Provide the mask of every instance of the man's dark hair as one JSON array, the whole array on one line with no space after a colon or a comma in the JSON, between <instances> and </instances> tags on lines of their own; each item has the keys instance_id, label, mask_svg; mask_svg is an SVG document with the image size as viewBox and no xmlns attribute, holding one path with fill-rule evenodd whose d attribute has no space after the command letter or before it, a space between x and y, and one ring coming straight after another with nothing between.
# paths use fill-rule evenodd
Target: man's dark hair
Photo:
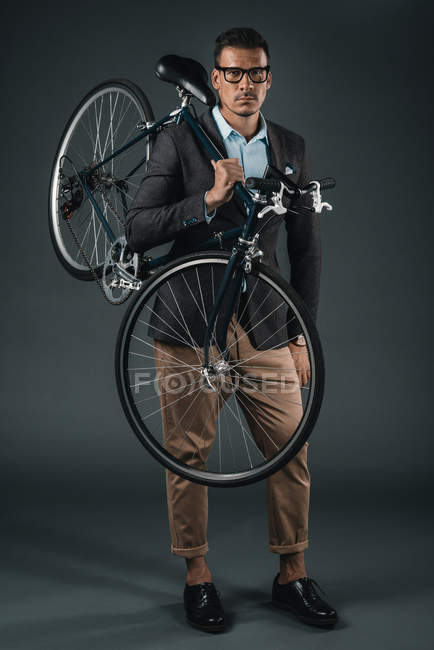
<instances>
[{"instance_id":1,"label":"man's dark hair","mask_svg":"<svg viewBox=\"0 0 434 650\"><path fill-rule=\"evenodd\" d=\"M214 54L214 64L219 66L220 53L224 47L235 47L251 49L258 48L262 48L266 54L268 64L270 56L268 45L264 38L255 30L252 28L242 28L236 27L223 32L216 38Z\"/></svg>"}]
</instances>

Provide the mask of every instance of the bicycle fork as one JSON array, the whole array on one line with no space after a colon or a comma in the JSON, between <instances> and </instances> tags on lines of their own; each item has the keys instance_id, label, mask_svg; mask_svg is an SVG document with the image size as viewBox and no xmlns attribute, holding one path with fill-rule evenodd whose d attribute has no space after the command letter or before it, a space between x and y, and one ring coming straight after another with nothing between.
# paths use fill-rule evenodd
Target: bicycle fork
<instances>
[{"instance_id":1,"label":"bicycle fork","mask_svg":"<svg viewBox=\"0 0 434 650\"><path fill-rule=\"evenodd\" d=\"M240 292L245 289L246 274L250 273L252 266L252 260L257 257L261 258L263 254L256 245L260 235L256 234L251 241L240 236L233 248L233 252L222 279L206 330L204 342L204 362L202 368L202 374L209 388L216 390L212 383L211 378L221 374L227 374L230 368L229 363L229 350L227 346L227 334L229 326ZM221 359L216 363L211 363L209 357L209 346L215 329L216 346L221 354Z\"/></svg>"}]
</instances>

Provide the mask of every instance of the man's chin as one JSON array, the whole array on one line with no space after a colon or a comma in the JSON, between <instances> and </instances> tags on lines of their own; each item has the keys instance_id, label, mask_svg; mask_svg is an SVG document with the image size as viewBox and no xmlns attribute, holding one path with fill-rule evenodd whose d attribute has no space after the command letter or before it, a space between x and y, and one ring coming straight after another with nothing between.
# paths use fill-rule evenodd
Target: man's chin
<instances>
[{"instance_id":1,"label":"man's chin","mask_svg":"<svg viewBox=\"0 0 434 650\"><path fill-rule=\"evenodd\" d=\"M241 116L247 117L255 114L259 111L257 107L255 108L251 105L245 106L234 106L232 110L236 115ZM250 105L253 102L249 102Z\"/></svg>"}]
</instances>

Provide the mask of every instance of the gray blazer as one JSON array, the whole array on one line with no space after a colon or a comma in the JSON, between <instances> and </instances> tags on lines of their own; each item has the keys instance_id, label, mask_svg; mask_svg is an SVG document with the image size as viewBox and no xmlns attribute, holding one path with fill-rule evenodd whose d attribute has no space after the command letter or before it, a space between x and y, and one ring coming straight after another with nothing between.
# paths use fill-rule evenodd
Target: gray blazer
<instances>
[{"instance_id":1,"label":"gray blazer","mask_svg":"<svg viewBox=\"0 0 434 650\"><path fill-rule=\"evenodd\" d=\"M218 208L211 222L207 224L204 213L204 192L212 187L214 180L214 171L208 155L187 123L168 126L157 135L146 173L127 214L126 235L128 244L134 252L143 252L159 244L175 240L169 254L171 258L179 257L192 251L200 242L212 237L214 232L242 226L246 216L245 204L236 195L227 203ZM317 313L321 259L318 214L303 211L299 214L289 211L284 215L273 214L260 234L259 247L264 253L262 262L279 273L276 251L278 232L284 220L287 233L287 247L291 270L290 283L303 299L314 319ZM289 177L300 186L311 181L310 171L304 138L266 119L269 142L269 162L283 172L289 164L295 172ZM171 296L159 297L154 308L158 322L154 321L155 328L148 333L155 338L174 343L173 329L180 329L172 312L177 310ZM190 316L188 326L195 341L199 346L205 330L200 321L197 307L192 296L189 306L185 283L178 288L183 299L183 308ZM224 144L210 108L199 117L199 122L223 156L227 157ZM254 346L260 349L261 344L278 324L268 318L249 335ZM284 204L294 210L299 204L284 196ZM278 337L268 338L266 347L279 345ZM267 313L261 307L254 317L259 322ZM207 314L209 315L213 297L205 296ZM249 305L251 315L260 303L253 299ZM231 251L233 242L228 241L224 247ZM270 311L272 306L265 303L264 308ZM282 341L288 338L286 333L281 334ZM255 278L248 277L248 283ZM170 323L167 328L163 321Z\"/></svg>"}]
</instances>

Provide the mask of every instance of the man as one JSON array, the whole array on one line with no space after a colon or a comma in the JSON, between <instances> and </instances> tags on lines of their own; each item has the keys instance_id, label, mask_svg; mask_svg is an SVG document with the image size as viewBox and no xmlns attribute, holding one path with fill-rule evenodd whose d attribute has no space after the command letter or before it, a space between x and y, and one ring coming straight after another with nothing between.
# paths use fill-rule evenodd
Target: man
<instances>
[{"instance_id":1,"label":"man","mask_svg":"<svg viewBox=\"0 0 434 650\"><path fill-rule=\"evenodd\" d=\"M225 158L216 162L207 158L187 124L165 130L158 136L145 177L129 211L126 231L127 241L132 250L140 252L175 238L171 253L175 258L191 249L192 241L202 241L217 231L241 225L246 216L242 203L234 193L234 183L250 176L261 177L269 161L302 186L311 179L303 138L265 119L260 110L271 84L268 45L258 32L249 28L234 28L223 33L216 39L215 66L211 74L212 85L219 95L219 104L201 116L199 122ZM294 613L300 620L313 625L334 626L338 615L319 595L312 580L307 577L303 552L308 547L307 529L310 478L307 466L307 442L293 460L268 480L269 491L278 486L278 495L273 502L273 513L269 512L270 530L270 550L280 555L280 571L273 582L272 603ZM166 470L166 482L173 553L186 558L187 569L184 602L188 621L203 630L216 632L224 629L224 613L205 558L208 547L206 539L207 501L206 487L185 480ZM319 292L320 254L318 215L305 212L301 215L288 212L285 218L291 271L291 283L305 301L312 314L316 316ZM310 371L307 351L302 338L288 344L290 353L297 361L296 368L300 387L307 383ZM265 263L278 268L275 248L279 223L276 228L265 229L261 242ZM155 340L156 368L163 368L162 359L170 344Z\"/></svg>"}]
</instances>

